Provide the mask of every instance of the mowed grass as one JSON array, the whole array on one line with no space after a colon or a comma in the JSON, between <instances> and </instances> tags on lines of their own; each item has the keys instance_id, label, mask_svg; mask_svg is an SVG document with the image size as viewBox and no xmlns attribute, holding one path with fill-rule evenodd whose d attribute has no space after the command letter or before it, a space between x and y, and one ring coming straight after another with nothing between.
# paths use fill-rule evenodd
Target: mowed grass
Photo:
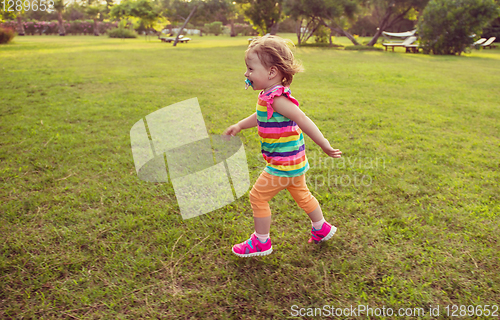
<instances>
[{"instance_id":1,"label":"mowed grass","mask_svg":"<svg viewBox=\"0 0 500 320\"><path fill-rule=\"evenodd\" d=\"M446 305L480 306L500 304L500 197L500 49L476 51L461 57L383 52L361 52L314 48L297 48L296 55L307 71L296 76L291 88L303 111L314 121L335 148L343 150L343 159L328 159L309 138L305 138L311 169L307 174L309 187L320 202L326 218L339 228L335 238L321 245L308 244L310 221L285 190L271 201L273 253L267 257L243 259L231 254L231 246L248 238L254 228L248 193L230 205L197 218L182 220L172 185L149 183L137 179L128 136L133 124L150 113L174 103L197 96L209 134L219 134L230 125L253 113L258 92L244 91L246 37L194 37L194 41L176 46L143 39L124 40L101 37L16 37L12 44L0 46L0 176L1 180L0 207L0 319L283 319L297 314L291 309L330 306L345 308L364 304L372 308L424 308L429 319L428 308L440 305L441 318L446 318ZM242 132L252 184L264 168L256 128Z\"/></svg>"}]
</instances>

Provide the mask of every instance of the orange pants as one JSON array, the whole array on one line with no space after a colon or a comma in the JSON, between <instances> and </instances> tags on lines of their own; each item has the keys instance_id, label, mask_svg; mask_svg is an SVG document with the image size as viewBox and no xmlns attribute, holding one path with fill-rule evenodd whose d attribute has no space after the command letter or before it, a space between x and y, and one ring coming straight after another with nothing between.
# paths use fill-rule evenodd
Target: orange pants
<instances>
[{"instance_id":1,"label":"orange pants","mask_svg":"<svg viewBox=\"0 0 500 320\"><path fill-rule=\"evenodd\" d=\"M319 202L317 200L311 193L306 185L305 174L295 177L285 177L275 176L263 171L257 180L250 192L250 200L253 211L253 215L258 218L267 217L271 215L270 207L268 202L280 191L284 189L288 190L300 208L301 208L308 214L315 210L319 206Z\"/></svg>"}]
</instances>

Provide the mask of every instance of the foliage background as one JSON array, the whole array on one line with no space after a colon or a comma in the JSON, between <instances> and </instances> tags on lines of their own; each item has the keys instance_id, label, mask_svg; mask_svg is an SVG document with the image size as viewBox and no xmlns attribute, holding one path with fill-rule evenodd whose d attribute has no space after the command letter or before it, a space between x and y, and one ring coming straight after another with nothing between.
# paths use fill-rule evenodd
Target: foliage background
<instances>
[{"instance_id":1,"label":"foliage background","mask_svg":"<svg viewBox=\"0 0 500 320\"><path fill-rule=\"evenodd\" d=\"M500 9L494 0L462 0L458 1L450 0L431 0L423 12L423 16L418 25L418 30L420 37L420 43L424 48L424 52L431 52L435 54L446 54L459 55L474 42L476 35L481 34L483 29L492 21L500 15Z\"/></svg>"}]
</instances>

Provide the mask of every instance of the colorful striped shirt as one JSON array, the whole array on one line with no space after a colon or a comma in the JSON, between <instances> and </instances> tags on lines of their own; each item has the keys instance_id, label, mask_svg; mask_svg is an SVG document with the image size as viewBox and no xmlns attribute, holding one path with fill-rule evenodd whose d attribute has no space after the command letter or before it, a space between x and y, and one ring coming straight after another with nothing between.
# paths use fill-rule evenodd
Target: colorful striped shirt
<instances>
[{"instance_id":1,"label":"colorful striped shirt","mask_svg":"<svg viewBox=\"0 0 500 320\"><path fill-rule=\"evenodd\" d=\"M261 92L258 99L256 109L258 129L261 145L261 149L263 156L267 163L265 170L268 173L276 176L293 177L299 176L303 174L310 168L305 153L305 141L301 130L295 122L275 111L272 109L273 98L279 96L285 96L298 106L299 104L297 100L291 96L290 88L279 85L265 92Z\"/></svg>"}]
</instances>

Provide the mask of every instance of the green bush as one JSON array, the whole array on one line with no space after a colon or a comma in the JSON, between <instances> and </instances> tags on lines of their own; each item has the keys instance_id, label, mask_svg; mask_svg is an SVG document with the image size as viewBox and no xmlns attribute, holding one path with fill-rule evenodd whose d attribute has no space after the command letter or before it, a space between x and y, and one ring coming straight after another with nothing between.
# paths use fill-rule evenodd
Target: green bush
<instances>
[{"instance_id":1,"label":"green bush","mask_svg":"<svg viewBox=\"0 0 500 320\"><path fill-rule=\"evenodd\" d=\"M234 24L236 34L240 34L243 36L254 36L258 35L258 32L255 31L251 25L246 23L244 24L235 23L235 26ZM281 24L280 27L281 29Z\"/></svg>"},{"instance_id":2,"label":"green bush","mask_svg":"<svg viewBox=\"0 0 500 320\"><path fill-rule=\"evenodd\" d=\"M66 34L78 35L76 34L93 34L94 32L94 24L93 20L74 20L69 23L69 27L67 25Z\"/></svg>"},{"instance_id":3,"label":"green bush","mask_svg":"<svg viewBox=\"0 0 500 320\"><path fill-rule=\"evenodd\" d=\"M115 28L117 29L112 29L107 32L109 37L112 38L137 38L137 34L133 31L125 28Z\"/></svg>"},{"instance_id":4,"label":"green bush","mask_svg":"<svg viewBox=\"0 0 500 320\"><path fill-rule=\"evenodd\" d=\"M499 10L497 5L494 0L431 0L423 11L422 16L418 24L418 31L421 38L420 43L424 49L424 53L459 55L468 47L473 43L475 34L481 34L483 28L499 15Z\"/></svg>"},{"instance_id":5,"label":"green bush","mask_svg":"<svg viewBox=\"0 0 500 320\"><path fill-rule=\"evenodd\" d=\"M216 21L209 24L208 23L204 25L204 32L207 34L213 34L216 36L217 36L222 33L222 22L218 21Z\"/></svg>"},{"instance_id":6,"label":"green bush","mask_svg":"<svg viewBox=\"0 0 500 320\"><path fill-rule=\"evenodd\" d=\"M15 33L12 29L4 28L0 28L0 44L5 44L9 42L15 37Z\"/></svg>"},{"instance_id":7,"label":"green bush","mask_svg":"<svg viewBox=\"0 0 500 320\"><path fill-rule=\"evenodd\" d=\"M331 33L329 29L323 25L320 25L315 31L314 33L315 37L315 42L319 44L325 44L329 42L328 40Z\"/></svg>"}]
</instances>

